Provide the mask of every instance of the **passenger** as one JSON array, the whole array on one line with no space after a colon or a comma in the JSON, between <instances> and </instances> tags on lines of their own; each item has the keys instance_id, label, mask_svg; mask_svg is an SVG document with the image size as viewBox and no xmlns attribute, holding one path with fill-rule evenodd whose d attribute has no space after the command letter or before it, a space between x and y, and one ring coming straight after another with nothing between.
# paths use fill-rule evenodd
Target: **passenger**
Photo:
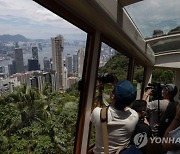
<instances>
[{"instance_id":1,"label":"passenger","mask_svg":"<svg viewBox=\"0 0 180 154\"><path fill-rule=\"evenodd\" d=\"M130 81L126 80L123 80L118 82L114 89L114 97L111 97L111 99L114 99L114 103L113 103L108 107L107 116L107 125L108 133L109 153L111 154L116 152L120 146L124 146L128 144L129 144L132 133L133 132L138 121L138 116L137 112L130 108L129 105L135 100L137 92L135 87L134 87ZM104 153L103 137L101 124L100 115L101 109L100 107L96 107L93 111L91 116L91 120L95 127L96 134L95 137L95 146L93 150L94 153L97 154Z\"/></svg>"},{"instance_id":2,"label":"passenger","mask_svg":"<svg viewBox=\"0 0 180 154\"><path fill-rule=\"evenodd\" d=\"M137 112L139 116L139 120L135 128L135 130L132 135L131 139L131 143L134 144L134 139L135 135L136 135L140 133L146 133L147 138L150 138L152 135L151 127L150 127L149 123L146 118L147 110L147 102L143 100L136 100L133 104L132 109L133 109ZM146 146L143 147L139 149L142 151L142 153L146 153Z\"/></svg>"},{"instance_id":3,"label":"passenger","mask_svg":"<svg viewBox=\"0 0 180 154\"><path fill-rule=\"evenodd\" d=\"M159 105L160 117L159 117L158 116L158 100L153 101L151 102L147 102L147 108L153 112L151 112L150 121L150 125L152 129L153 132L156 132L156 135L160 137L161 137L164 135L165 131L172 121L175 115L176 107L178 103L174 101L174 98L177 93L178 90L176 86L172 84L166 84L163 88L162 92L163 100L159 100ZM144 93L143 98L143 100L147 100L148 96L152 93L153 89L149 89ZM159 121L158 122L158 117L159 119ZM172 114L169 114L170 113ZM156 127L157 126L159 127Z\"/></svg>"},{"instance_id":4,"label":"passenger","mask_svg":"<svg viewBox=\"0 0 180 154\"><path fill-rule=\"evenodd\" d=\"M176 115L169 127L167 129L165 133L164 137L169 140L169 143L163 142L162 145L165 150L168 151L167 154L180 154L180 105L177 106Z\"/></svg>"}]
</instances>

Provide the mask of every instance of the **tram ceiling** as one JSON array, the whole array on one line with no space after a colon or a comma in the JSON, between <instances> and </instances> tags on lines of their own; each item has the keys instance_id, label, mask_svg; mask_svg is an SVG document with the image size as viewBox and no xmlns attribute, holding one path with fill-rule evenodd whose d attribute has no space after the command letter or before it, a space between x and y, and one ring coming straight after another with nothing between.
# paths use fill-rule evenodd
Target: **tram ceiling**
<instances>
[{"instance_id":1,"label":"tram ceiling","mask_svg":"<svg viewBox=\"0 0 180 154\"><path fill-rule=\"evenodd\" d=\"M140 1L144 1L142 0L118 0L122 7L124 7L128 5L136 3Z\"/></svg>"},{"instance_id":2,"label":"tram ceiling","mask_svg":"<svg viewBox=\"0 0 180 154\"><path fill-rule=\"evenodd\" d=\"M179 9L180 1L176 0L172 2L168 0L151 0L147 1L143 1L137 4L133 4L125 7L126 10L136 26L137 26L139 30L142 34L145 39L146 43L150 46L154 53L156 58L156 62L157 60L161 56L167 55L165 56L171 58L172 58L172 55L178 53L180 49L180 32L179 17L180 11ZM166 53L170 53L171 54L166 54Z\"/></svg>"},{"instance_id":3,"label":"tram ceiling","mask_svg":"<svg viewBox=\"0 0 180 154\"><path fill-rule=\"evenodd\" d=\"M179 51L166 53L163 53L156 55L156 61L155 66L158 67L171 68L176 68L174 69L179 68L180 68L180 61L179 63L180 55L180 49Z\"/></svg>"}]
</instances>

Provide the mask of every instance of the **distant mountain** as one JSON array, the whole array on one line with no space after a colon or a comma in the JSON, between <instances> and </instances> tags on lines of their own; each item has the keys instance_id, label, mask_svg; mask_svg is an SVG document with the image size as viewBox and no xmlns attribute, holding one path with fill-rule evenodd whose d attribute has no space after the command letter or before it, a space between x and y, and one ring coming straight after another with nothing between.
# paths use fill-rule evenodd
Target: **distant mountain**
<instances>
[{"instance_id":1,"label":"distant mountain","mask_svg":"<svg viewBox=\"0 0 180 154\"><path fill-rule=\"evenodd\" d=\"M26 42L30 40L30 39L27 38L22 35L18 34L16 35L12 35L6 34L4 35L0 35L0 41L3 42L9 42L10 41L17 42L21 41L22 42Z\"/></svg>"}]
</instances>

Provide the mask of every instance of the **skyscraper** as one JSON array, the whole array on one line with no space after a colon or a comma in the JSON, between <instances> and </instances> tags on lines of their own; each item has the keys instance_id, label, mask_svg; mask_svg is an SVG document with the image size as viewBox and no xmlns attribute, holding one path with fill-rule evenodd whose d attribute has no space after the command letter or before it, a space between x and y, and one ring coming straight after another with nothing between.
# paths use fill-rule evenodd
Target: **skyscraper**
<instances>
[{"instance_id":1,"label":"skyscraper","mask_svg":"<svg viewBox=\"0 0 180 154\"><path fill-rule=\"evenodd\" d=\"M82 77L83 67L85 54L85 50L86 49L83 48L79 49L77 53L78 61L78 77Z\"/></svg>"},{"instance_id":2,"label":"skyscraper","mask_svg":"<svg viewBox=\"0 0 180 154\"><path fill-rule=\"evenodd\" d=\"M5 73L5 66L0 66L0 73Z\"/></svg>"},{"instance_id":3,"label":"skyscraper","mask_svg":"<svg viewBox=\"0 0 180 154\"><path fill-rule=\"evenodd\" d=\"M40 51L42 51L42 47L41 43L38 43L38 47Z\"/></svg>"},{"instance_id":4,"label":"skyscraper","mask_svg":"<svg viewBox=\"0 0 180 154\"><path fill-rule=\"evenodd\" d=\"M51 63L50 59L49 59L46 57L44 57L43 60L44 67L44 71L50 71L51 69Z\"/></svg>"},{"instance_id":5,"label":"skyscraper","mask_svg":"<svg viewBox=\"0 0 180 154\"><path fill-rule=\"evenodd\" d=\"M52 56L53 66L52 64L53 70L57 71L56 72L56 89L64 89L65 78L64 75L64 70L63 55L64 43L64 39L62 35L58 35L57 37L53 38L51 38L52 46Z\"/></svg>"},{"instance_id":6,"label":"skyscraper","mask_svg":"<svg viewBox=\"0 0 180 154\"><path fill-rule=\"evenodd\" d=\"M73 73L77 73L78 71L78 59L77 54L75 55L74 53L73 58Z\"/></svg>"},{"instance_id":7,"label":"skyscraper","mask_svg":"<svg viewBox=\"0 0 180 154\"><path fill-rule=\"evenodd\" d=\"M8 68L9 76L10 76L16 73L16 67L15 60L13 60L11 65L10 63L8 66Z\"/></svg>"},{"instance_id":8,"label":"skyscraper","mask_svg":"<svg viewBox=\"0 0 180 154\"><path fill-rule=\"evenodd\" d=\"M23 56L23 52L21 48L15 48L14 52L15 50L15 58L16 72L19 73L24 73L24 67Z\"/></svg>"},{"instance_id":9,"label":"skyscraper","mask_svg":"<svg viewBox=\"0 0 180 154\"><path fill-rule=\"evenodd\" d=\"M28 71L31 71L40 70L40 66L37 59L28 59Z\"/></svg>"},{"instance_id":10,"label":"skyscraper","mask_svg":"<svg viewBox=\"0 0 180 154\"><path fill-rule=\"evenodd\" d=\"M36 47L32 47L32 58L36 60L38 60L38 48Z\"/></svg>"},{"instance_id":11,"label":"skyscraper","mask_svg":"<svg viewBox=\"0 0 180 154\"><path fill-rule=\"evenodd\" d=\"M72 75L72 57L69 53L66 57L65 66L66 64L67 72L67 77L73 76Z\"/></svg>"}]
</instances>

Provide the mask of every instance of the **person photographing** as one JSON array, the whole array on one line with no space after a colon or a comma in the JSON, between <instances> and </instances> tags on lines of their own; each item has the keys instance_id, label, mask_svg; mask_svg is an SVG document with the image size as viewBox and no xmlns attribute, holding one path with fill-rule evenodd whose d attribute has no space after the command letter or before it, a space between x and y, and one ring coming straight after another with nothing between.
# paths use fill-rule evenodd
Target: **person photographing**
<instances>
[{"instance_id":1,"label":"person photographing","mask_svg":"<svg viewBox=\"0 0 180 154\"><path fill-rule=\"evenodd\" d=\"M107 133L109 146L108 147L109 154L115 154L119 147L123 147L127 146L130 142L131 136L134 130L139 118L137 112L130 108L129 106L133 103L136 98L137 91L136 89L130 81L126 80L120 80L116 85L114 89L113 90L112 95L115 95L110 99L114 99L110 106L107 109ZM100 113L101 113L102 108L98 107L96 107L92 112L91 117L91 121L95 127L96 134L95 137L95 146L93 149L93 153L96 154L104 154L103 136L101 125Z\"/></svg>"},{"instance_id":2,"label":"person photographing","mask_svg":"<svg viewBox=\"0 0 180 154\"><path fill-rule=\"evenodd\" d=\"M176 107L178 103L179 102L174 101L174 97L175 97L178 91L177 87L173 84L167 84L162 87L162 91L157 91L160 93L162 92L162 95L163 99L161 100L156 100L149 102L147 100L150 95L152 95L154 89L150 88L145 92L143 96L143 100L147 101L147 107L150 111L150 117L149 122L150 120L150 125L155 136L163 137L165 131L172 121L175 115L176 111Z\"/></svg>"}]
</instances>

